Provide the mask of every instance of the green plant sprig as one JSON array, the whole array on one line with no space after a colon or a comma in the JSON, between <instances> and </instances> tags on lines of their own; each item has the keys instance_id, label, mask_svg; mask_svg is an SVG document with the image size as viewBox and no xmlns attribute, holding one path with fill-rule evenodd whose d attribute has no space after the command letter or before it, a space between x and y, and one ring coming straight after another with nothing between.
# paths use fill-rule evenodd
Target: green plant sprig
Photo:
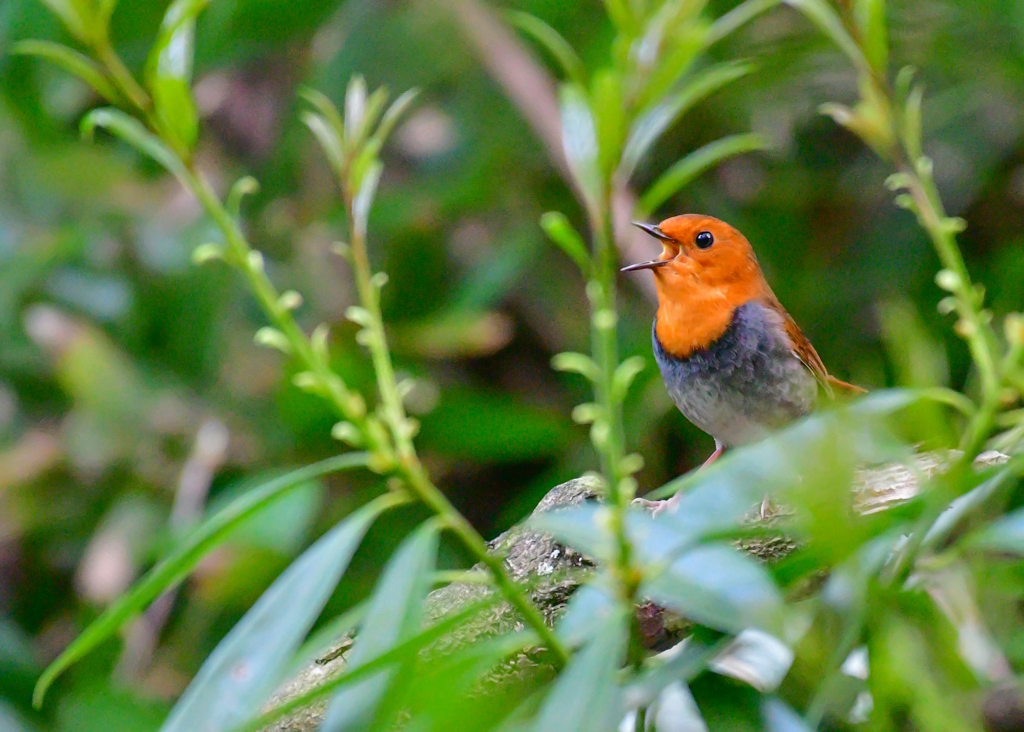
<instances>
[{"instance_id":1,"label":"green plant sprig","mask_svg":"<svg viewBox=\"0 0 1024 732\"><path fill-rule=\"evenodd\" d=\"M248 176L237 181L223 201L192 161L196 113L189 86L191 79L191 44L195 18L206 4L200 0L175 0L168 10L148 64L149 94L135 79L111 47L104 30L77 36L96 58L95 62L66 47L25 43L15 51L57 61L125 111L108 108L92 111L82 122L83 135L89 136L101 126L164 165L197 199L224 237L224 244L208 243L193 250L193 260L199 264L219 259L239 271L272 324L257 331L255 341L292 357L305 368L292 379L297 387L327 399L343 419L331 432L337 438L369 453L368 468L392 479L387 483L392 490L411 493L431 509L489 571L494 585L551 653L557 667L566 664L569 654L525 592L511 579L502 559L489 553L485 540L434 484L419 459L413 441L418 425L406 414L402 398L403 387L396 379L387 343L378 296L387 276L371 273L366 244L368 214L382 170L378 155L390 131L416 94L405 93L386 109L387 93L381 89L368 96L363 79L356 77L349 86L343 118L325 96L308 91L306 97L316 110L304 116L339 176L349 223L350 243L341 250L353 265L361 305L349 309L348 317L363 327L357 339L370 353L381 400L376 412L368 411L365 399L330 368L327 324L321 324L308 336L292 315L303 299L296 291L279 292L266 273L263 255L251 246L240 225L240 207L243 197L258 190L258 183ZM168 68L161 57L170 44L183 41L189 50L186 62Z\"/></svg>"},{"instance_id":2,"label":"green plant sprig","mask_svg":"<svg viewBox=\"0 0 1024 732\"><path fill-rule=\"evenodd\" d=\"M420 461L413 442L418 426L406 413L402 397L402 389L395 375L380 308L380 290L387 280L383 273L372 273L366 245L368 211L383 167L376 156L396 120L412 101L414 94L406 93L381 115L386 96L381 89L368 97L363 79L356 77L349 85L344 118L338 113L329 100L313 91L304 95L317 111L304 114L304 120L319 140L338 176L348 219L350 242L340 250L352 263L361 305L348 311L348 318L363 328L356 339L370 351L380 398L379 416L370 415L365 431L359 422L337 426L334 434L359 447L377 431L386 445L387 471L396 476L455 533L471 553L490 570L495 585L562 665L569 655L535 606L509 576L502 559L489 552L483 538L434 484Z\"/></svg>"},{"instance_id":3,"label":"green plant sprig","mask_svg":"<svg viewBox=\"0 0 1024 732\"><path fill-rule=\"evenodd\" d=\"M655 4L606 0L605 8L615 30L610 63L589 76L574 50L555 30L537 18L520 13L510 14L509 21L547 50L566 76L560 91L563 145L572 179L584 209L590 235L589 247L563 214L550 211L540 221L547 235L576 263L584 277L590 310L591 354L563 353L552 359L554 369L580 374L591 382L595 400L575 407L573 420L590 426L590 437L599 460L604 494L611 509L607 521L616 548L610 568L617 581L619 599L628 607L635 601L644 576L633 556L632 543L626 532L626 516L638 489L634 474L644 466L641 456L628 452L622 407L633 380L645 367L641 356L620 360L617 306L618 250L613 219L614 201L629 184L639 162L664 133L696 103L753 69L746 63L722 63L695 70L698 57L707 48L776 3L772 0L749 0L710 24L702 16L703 3ZM766 142L756 135L736 135L712 143L685 156L656 181L637 206L636 216L645 216L710 167L732 155L766 147ZM642 657L635 625L630 644L630 662L635 666Z\"/></svg>"},{"instance_id":4,"label":"green plant sprig","mask_svg":"<svg viewBox=\"0 0 1024 732\"><path fill-rule=\"evenodd\" d=\"M907 66L898 73L892 88L888 82L888 45L883 0L855 0L849 27L826 0L785 0L800 11L842 50L858 72L860 99L854 108L832 103L822 105L821 111L858 136L896 170L885 183L896 195L895 204L912 212L930 239L943 268L936 276L937 285L950 294L939 302L939 312L958 316L954 331L965 340L978 375L980 387L979 401L963 432L960 447L963 452L954 472L965 470L984 447L1004 406L1016 400L1007 395L1023 393L1024 380L1019 377L1023 354L1020 314L1011 314L1004 325L1009 348L1003 348L992 324L992 312L984 307L984 288L972 282L955 236L966 228L964 220L946 214L934 177L933 162L922 150L922 120L923 84L914 82L915 70Z\"/></svg>"}]
</instances>

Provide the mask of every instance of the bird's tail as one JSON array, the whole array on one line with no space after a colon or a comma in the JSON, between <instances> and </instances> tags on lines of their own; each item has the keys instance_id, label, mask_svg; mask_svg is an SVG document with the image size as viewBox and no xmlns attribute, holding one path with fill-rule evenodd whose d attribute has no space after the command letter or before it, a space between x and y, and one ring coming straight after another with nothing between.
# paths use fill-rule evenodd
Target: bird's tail
<instances>
[{"instance_id":1,"label":"bird's tail","mask_svg":"<svg viewBox=\"0 0 1024 732\"><path fill-rule=\"evenodd\" d=\"M851 396L863 394L867 393L867 390L861 387L840 380L831 375L827 375L827 379L829 386L841 393Z\"/></svg>"}]
</instances>

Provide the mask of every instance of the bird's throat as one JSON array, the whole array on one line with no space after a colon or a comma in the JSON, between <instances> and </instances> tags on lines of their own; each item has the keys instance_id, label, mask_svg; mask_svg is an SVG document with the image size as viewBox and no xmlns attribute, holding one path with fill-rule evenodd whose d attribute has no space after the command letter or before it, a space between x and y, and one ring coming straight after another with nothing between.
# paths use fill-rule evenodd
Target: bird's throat
<instances>
[{"instance_id":1,"label":"bird's throat","mask_svg":"<svg viewBox=\"0 0 1024 732\"><path fill-rule=\"evenodd\" d=\"M725 333L732 321L735 308L722 299L702 297L677 297L670 299L660 298L656 328L657 337L665 351L678 358L688 358L695 352L707 348Z\"/></svg>"}]
</instances>

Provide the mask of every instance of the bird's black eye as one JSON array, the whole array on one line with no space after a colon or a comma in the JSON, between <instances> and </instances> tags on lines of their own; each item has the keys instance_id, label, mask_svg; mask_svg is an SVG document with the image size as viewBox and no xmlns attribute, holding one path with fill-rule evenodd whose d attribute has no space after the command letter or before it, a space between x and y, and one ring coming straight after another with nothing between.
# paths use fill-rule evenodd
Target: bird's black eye
<instances>
[{"instance_id":1,"label":"bird's black eye","mask_svg":"<svg viewBox=\"0 0 1024 732\"><path fill-rule=\"evenodd\" d=\"M708 249L714 242L714 238L710 231L702 231L696 235L695 242L696 246L701 249Z\"/></svg>"}]
</instances>

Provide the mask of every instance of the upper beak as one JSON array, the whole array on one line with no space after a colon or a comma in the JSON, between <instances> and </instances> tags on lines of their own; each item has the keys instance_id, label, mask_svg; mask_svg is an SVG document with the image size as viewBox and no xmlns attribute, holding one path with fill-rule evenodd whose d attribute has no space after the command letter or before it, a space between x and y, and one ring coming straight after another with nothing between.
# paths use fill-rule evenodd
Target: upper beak
<instances>
[{"instance_id":1,"label":"upper beak","mask_svg":"<svg viewBox=\"0 0 1024 732\"><path fill-rule=\"evenodd\" d=\"M662 260L659 259L630 265L624 267L619 271L624 272L634 271L644 269L652 269L667 265L672 259ZM647 233L656 238L663 241L674 241L667 235L656 225L639 222L633 222L633 224Z\"/></svg>"},{"instance_id":2,"label":"upper beak","mask_svg":"<svg viewBox=\"0 0 1024 732\"><path fill-rule=\"evenodd\" d=\"M673 239L662 231L657 225L650 224L642 222L632 222L634 226L636 226L657 239L664 241L673 241Z\"/></svg>"}]
</instances>

